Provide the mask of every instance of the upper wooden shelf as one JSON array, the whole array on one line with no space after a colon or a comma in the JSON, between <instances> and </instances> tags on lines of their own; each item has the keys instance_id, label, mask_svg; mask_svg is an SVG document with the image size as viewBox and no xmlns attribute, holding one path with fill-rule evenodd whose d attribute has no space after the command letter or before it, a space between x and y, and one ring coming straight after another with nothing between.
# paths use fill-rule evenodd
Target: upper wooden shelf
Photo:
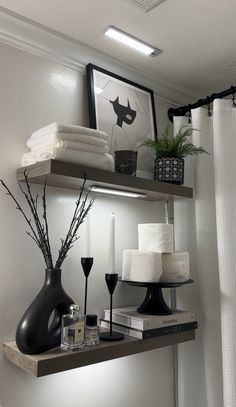
<instances>
[{"instance_id":1,"label":"upper wooden shelf","mask_svg":"<svg viewBox=\"0 0 236 407\"><path fill-rule=\"evenodd\" d=\"M78 189L85 174L87 177L87 188L91 186L101 186L103 187L124 190L146 194L146 196L138 199L142 199L154 201L166 200L173 197L178 198L193 198L193 192L192 188L166 183L116 173L66 162L54 160L48 160L29 166L18 169L17 174L17 181L24 181L24 171L27 167L28 172L28 176L31 182L40 184L44 183L46 175L48 185L74 189Z\"/></svg>"},{"instance_id":2,"label":"upper wooden shelf","mask_svg":"<svg viewBox=\"0 0 236 407\"><path fill-rule=\"evenodd\" d=\"M39 377L89 365L119 358L179 343L192 340L195 338L195 329L183 332L170 334L152 338L141 340L132 337L126 336L124 340L117 342L102 342L98 345L93 347L86 347L83 349L78 351L70 352L65 351L60 348L55 348L50 351L37 355L26 355L21 353L18 349L15 342L3 343L3 354L6 359L28 373L34 376Z\"/></svg>"}]
</instances>

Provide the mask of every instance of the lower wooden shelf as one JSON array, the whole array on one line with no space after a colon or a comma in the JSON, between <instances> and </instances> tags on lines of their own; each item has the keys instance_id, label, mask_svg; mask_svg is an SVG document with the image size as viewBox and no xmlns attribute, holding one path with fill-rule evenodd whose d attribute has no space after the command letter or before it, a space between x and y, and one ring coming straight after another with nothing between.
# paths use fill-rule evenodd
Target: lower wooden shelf
<instances>
[{"instance_id":1,"label":"lower wooden shelf","mask_svg":"<svg viewBox=\"0 0 236 407\"><path fill-rule=\"evenodd\" d=\"M56 348L38 355L26 355L21 353L18 349L14 341L5 343L3 345L3 354L6 359L18 367L30 374L36 377L40 377L48 375L93 364L111 360L131 355L148 351L167 346L195 339L195 330L190 330L188 331L165 335L153 338L149 338L144 340L140 340L132 337L126 336L123 341L115 342L100 342L99 346L87 347L79 351L69 352L65 351L60 348Z\"/></svg>"}]
</instances>

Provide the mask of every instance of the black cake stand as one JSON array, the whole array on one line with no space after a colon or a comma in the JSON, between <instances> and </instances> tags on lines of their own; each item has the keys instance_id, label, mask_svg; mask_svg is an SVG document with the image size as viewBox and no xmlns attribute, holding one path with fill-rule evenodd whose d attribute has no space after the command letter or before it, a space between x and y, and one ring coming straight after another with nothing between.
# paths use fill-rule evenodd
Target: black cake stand
<instances>
[{"instance_id":1,"label":"black cake stand","mask_svg":"<svg viewBox=\"0 0 236 407\"><path fill-rule=\"evenodd\" d=\"M168 315L172 314L172 310L168 306L165 301L162 292L162 288L175 288L180 287L187 284L193 283L192 278L185 282L177 283L153 283L139 282L124 280L119 276L119 281L136 287L146 287L147 289L146 295L143 303L137 310L140 314L155 315Z\"/></svg>"}]
</instances>

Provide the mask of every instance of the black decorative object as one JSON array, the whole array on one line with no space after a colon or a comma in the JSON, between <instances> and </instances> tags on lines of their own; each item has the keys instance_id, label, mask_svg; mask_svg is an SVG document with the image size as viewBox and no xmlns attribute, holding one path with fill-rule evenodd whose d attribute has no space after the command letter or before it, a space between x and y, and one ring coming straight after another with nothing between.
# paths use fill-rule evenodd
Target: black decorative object
<instances>
[{"instance_id":1,"label":"black decorative object","mask_svg":"<svg viewBox=\"0 0 236 407\"><path fill-rule=\"evenodd\" d=\"M105 332L100 334L100 339L106 341L116 341L124 339L124 335L122 333L116 332L112 330L112 296L114 292L118 279L118 274L110 274L106 273L105 275L105 279L110 295L110 328L109 332Z\"/></svg>"},{"instance_id":2,"label":"black decorative object","mask_svg":"<svg viewBox=\"0 0 236 407\"><path fill-rule=\"evenodd\" d=\"M61 323L62 315L69 313L69 306L75 302L67 295L62 286L61 281L61 269L46 269L46 273L44 285L32 303L26 311L18 325L16 333L16 342L19 349L22 353L29 354L37 354L43 352L60 345L61 341ZM48 322L53 314L53 318L51 323Z\"/></svg>"},{"instance_id":3,"label":"black decorative object","mask_svg":"<svg viewBox=\"0 0 236 407\"><path fill-rule=\"evenodd\" d=\"M117 117L117 121L116 124L120 127L122 127L123 123L124 122L130 125L132 124L136 117L137 112L135 110L131 109L129 100L127 100L127 106L125 106L119 103L119 96L113 101L110 100L110 102L113 106L113 109Z\"/></svg>"},{"instance_id":4,"label":"black decorative object","mask_svg":"<svg viewBox=\"0 0 236 407\"><path fill-rule=\"evenodd\" d=\"M136 175L137 157L137 152L132 150L118 150L120 151L115 151L115 172L116 172L129 175L134 176Z\"/></svg>"},{"instance_id":5,"label":"black decorative object","mask_svg":"<svg viewBox=\"0 0 236 407\"><path fill-rule=\"evenodd\" d=\"M162 157L164 158L156 158L154 164L154 179L163 182L171 183L180 185L184 183L184 159L182 158L175 158L169 157L171 158L166 158Z\"/></svg>"},{"instance_id":6,"label":"black decorative object","mask_svg":"<svg viewBox=\"0 0 236 407\"><path fill-rule=\"evenodd\" d=\"M49 227L47 217L46 188L46 178L44 185L42 197L42 215L39 208L38 201L38 195L34 196L31 189L27 174L27 169L24 170L25 187L20 184L18 184L21 191L24 197L31 215L28 215L24 210L4 181L0 179L0 182L16 205L16 209L21 213L25 220L29 230L26 232L33 240L42 253L47 269L45 283L43 287L33 302L25 313L18 326L16 334L16 341L19 348L23 353L33 354L42 352L56 346L59 346L61 338L61 318L63 314L67 314L69 310L69 306L74 301L66 294L61 285L61 266L67 256L69 251L78 239L78 229L85 219L93 204L93 199L88 202L89 191L83 196L86 180L86 174L84 174L84 179L80 189L78 197L67 234L61 241L61 245L58 251L58 256L54 266L53 262L49 232ZM54 317L52 322L48 328L48 323L54 310Z\"/></svg>"},{"instance_id":7,"label":"black decorative object","mask_svg":"<svg viewBox=\"0 0 236 407\"><path fill-rule=\"evenodd\" d=\"M88 283L88 279L93 263L93 258L91 257L82 257L81 259L81 263L85 277L85 289L84 306L84 315L86 315L87 311L87 293Z\"/></svg>"},{"instance_id":8,"label":"black decorative object","mask_svg":"<svg viewBox=\"0 0 236 407\"><path fill-rule=\"evenodd\" d=\"M172 310L168 306L165 301L162 292L162 288L175 288L183 286L183 285L193 283L192 278L185 282L177 283L150 283L130 281L119 278L119 281L133 286L140 287L146 287L147 289L146 295L143 303L137 310L140 314L155 315L168 315L172 314Z\"/></svg>"}]
</instances>

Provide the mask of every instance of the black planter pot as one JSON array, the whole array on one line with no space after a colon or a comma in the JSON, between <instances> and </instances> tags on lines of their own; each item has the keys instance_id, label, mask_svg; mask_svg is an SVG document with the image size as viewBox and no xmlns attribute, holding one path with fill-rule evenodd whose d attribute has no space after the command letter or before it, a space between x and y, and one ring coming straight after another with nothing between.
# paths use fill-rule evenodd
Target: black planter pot
<instances>
[{"instance_id":1,"label":"black planter pot","mask_svg":"<svg viewBox=\"0 0 236 407\"><path fill-rule=\"evenodd\" d=\"M65 292L61 284L61 270L57 269L46 269L46 273L44 285L32 303L26 311L18 325L16 333L16 342L19 349L22 353L29 354L35 354L43 352L60 345L61 339L61 323L62 315L69 313L69 306L74 303L72 299ZM53 319L49 327L49 319L54 311Z\"/></svg>"},{"instance_id":2,"label":"black planter pot","mask_svg":"<svg viewBox=\"0 0 236 407\"><path fill-rule=\"evenodd\" d=\"M133 176L136 176L137 156L137 152L132 150L118 150L120 151L115 151L115 172L116 172Z\"/></svg>"},{"instance_id":3,"label":"black planter pot","mask_svg":"<svg viewBox=\"0 0 236 407\"><path fill-rule=\"evenodd\" d=\"M182 158L175 158L169 157L171 158L165 157L167 158L156 158L154 164L154 179L159 181L168 183L179 184L179 185L184 183L184 159Z\"/></svg>"}]
</instances>

